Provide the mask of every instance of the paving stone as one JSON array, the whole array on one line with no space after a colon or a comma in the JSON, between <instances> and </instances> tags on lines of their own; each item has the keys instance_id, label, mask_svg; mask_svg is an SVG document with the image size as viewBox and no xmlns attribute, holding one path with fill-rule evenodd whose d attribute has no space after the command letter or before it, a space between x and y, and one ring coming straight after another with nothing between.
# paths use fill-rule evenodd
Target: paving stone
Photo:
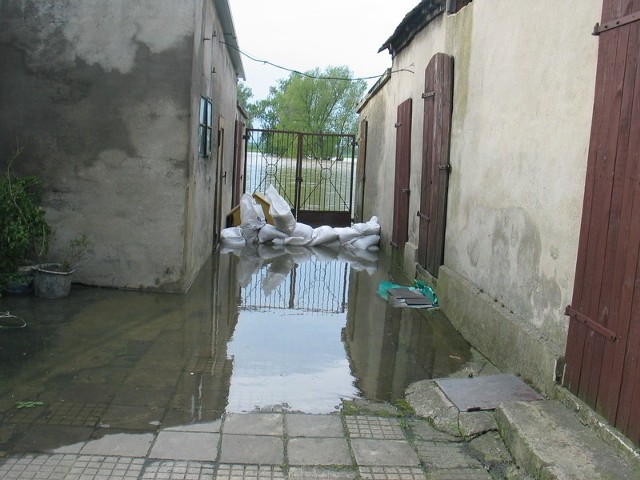
<instances>
[{"instance_id":1,"label":"paving stone","mask_svg":"<svg viewBox=\"0 0 640 480\"><path fill-rule=\"evenodd\" d=\"M352 461L346 439L340 438L293 438L288 441L287 448L289 464L293 465L351 465Z\"/></svg>"},{"instance_id":2,"label":"paving stone","mask_svg":"<svg viewBox=\"0 0 640 480\"><path fill-rule=\"evenodd\" d=\"M357 464L361 466L419 466L419 461L417 455L411 446L407 441L391 440L352 439L351 444Z\"/></svg>"},{"instance_id":3,"label":"paving stone","mask_svg":"<svg viewBox=\"0 0 640 480\"><path fill-rule=\"evenodd\" d=\"M244 465L220 464L217 469L216 473L213 478L215 480L285 480L285 475L281 466L257 465Z\"/></svg>"},{"instance_id":4,"label":"paving stone","mask_svg":"<svg viewBox=\"0 0 640 480\"><path fill-rule=\"evenodd\" d=\"M282 437L268 436L242 435L231 435L226 433L222 435L222 444L219 462L223 463L234 464L282 465L284 461L284 443Z\"/></svg>"},{"instance_id":5,"label":"paving stone","mask_svg":"<svg viewBox=\"0 0 640 480\"><path fill-rule=\"evenodd\" d=\"M391 467L387 466L369 467L365 466L359 468L360 475L363 480L425 480L425 474L421 467Z\"/></svg>"},{"instance_id":6,"label":"paving stone","mask_svg":"<svg viewBox=\"0 0 640 480\"><path fill-rule=\"evenodd\" d=\"M80 452L81 454L96 455L113 455L129 457L145 457L149 451L154 437L152 433L142 434L130 434L121 433L117 434L109 434L99 439L88 441L83 447Z\"/></svg>"},{"instance_id":7,"label":"paving stone","mask_svg":"<svg viewBox=\"0 0 640 480\"><path fill-rule=\"evenodd\" d=\"M111 405L102 417L101 422L113 428L120 429L139 430L156 431L158 424L164 416L165 410L161 408L151 408L144 406L135 406Z\"/></svg>"},{"instance_id":8,"label":"paving stone","mask_svg":"<svg viewBox=\"0 0 640 480\"><path fill-rule=\"evenodd\" d=\"M438 430L429 425L427 421L420 419L410 419L408 422L409 431L413 437L419 440L428 441L455 442L459 442L463 439L461 437L452 435Z\"/></svg>"},{"instance_id":9,"label":"paving stone","mask_svg":"<svg viewBox=\"0 0 640 480\"><path fill-rule=\"evenodd\" d=\"M172 432L162 431L158 435L149 455L150 458L178 460L211 461L216 461L217 451L220 435L217 433L193 432Z\"/></svg>"},{"instance_id":10,"label":"paving stone","mask_svg":"<svg viewBox=\"0 0 640 480\"><path fill-rule=\"evenodd\" d=\"M221 428L221 420L217 420L212 422L196 423L166 428L163 428L163 431L171 431L194 432L219 433Z\"/></svg>"},{"instance_id":11,"label":"paving stone","mask_svg":"<svg viewBox=\"0 0 640 480\"><path fill-rule=\"evenodd\" d=\"M367 416L346 416L345 418L347 429L351 438L357 438L401 440L405 439L404 431L401 427L398 419L394 418Z\"/></svg>"},{"instance_id":12,"label":"paving stone","mask_svg":"<svg viewBox=\"0 0 640 480\"><path fill-rule=\"evenodd\" d=\"M470 448L478 454L485 465L492 465L506 463L512 463L513 460L498 432L489 432L472 440L469 444Z\"/></svg>"},{"instance_id":13,"label":"paving stone","mask_svg":"<svg viewBox=\"0 0 640 480\"><path fill-rule=\"evenodd\" d=\"M215 470L215 464L211 463L176 461L169 460L163 461L151 462L145 467L140 480L167 480L204 479L208 479L213 477Z\"/></svg>"},{"instance_id":14,"label":"paving stone","mask_svg":"<svg viewBox=\"0 0 640 480\"><path fill-rule=\"evenodd\" d=\"M406 400L414 410L416 414L429 420L437 430L443 431L455 436L461 436L458 421L459 412L453 403L449 401L434 381L427 380L414 383L409 386L406 391Z\"/></svg>"},{"instance_id":15,"label":"paving stone","mask_svg":"<svg viewBox=\"0 0 640 480\"><path fill-rule=\"evenodd\" d=\"M482 464L466 452L463 444L453 443L417 442L416 447L419 457L423 464L431 468L453 469L456 468L481 468Z\"/></svg>"},{"instance_id":16,"label":"paving stone","mask_svg":"<svg viewBox=\"0 0 640 480\"><path fill-rule=\"evenodd\" d=\"M497 424L493 412L482 411L480 412L460 412L458 419L458 423L461 434L465 437L473 437L485 432L492 431L497 431Z\"/></svg>"},{"instance_id":17,"label":"paving stone","mask_svg":"<svg viewBox=\"0 0 640 480\"><path fill-rule=\"evenodd\" d=\"M427 480L492 480L492 476L484 469L448 469L444 470L436 470L428 472L427 476Z\"/></svg>"},{"instance_id":18,"label":"paving stone","mask_svg":"<svg viewBox=\"0 0 640 480\"><path fill-rule=\"evenodd\" d=\"M324 467L300 467L294 466L289 469L288 480L355 480L358 478L355 470L335 469Z\"/></svg>"},{"instance_id":19,"label":"paving stone","mask_svg":"<svg viewBox=\"0 0 640 480\"><path fill-rule=\"evenodd\" d=\"M291 437L343 437L345 434L341 416L334 415L316 415L294 414L286 414L285 421L287 435Z\"/></svg>"},{"instance_id":20,"label":"paving stone","mask_svg":"<svg viewBox=\"0 0 640 480\"><path fill-rule=\"evenodd\" d=\"M275 436L282 436L284 433L284 418L283 414L275 413L261 413L257 414L228 414L224 420L223 429L224 434L270 435Z\"/></svg>"}]
</instances>

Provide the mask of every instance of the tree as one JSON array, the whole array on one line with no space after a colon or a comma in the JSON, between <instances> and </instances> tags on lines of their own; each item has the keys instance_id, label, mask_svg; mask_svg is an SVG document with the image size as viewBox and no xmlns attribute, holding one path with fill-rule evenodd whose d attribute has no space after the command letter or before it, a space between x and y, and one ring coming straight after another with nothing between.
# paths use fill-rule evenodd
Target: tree
<instances>
[{"instance_id":1,"label":"tree","mask_svg":"<svg viewBox=\"0 0 640 480\"><path fill-rule=\"evenodd\" d=\"M259 102L256 106L256 115L264 128L317 133L353 134L357 133L357 117L356 108L366 89L366 82L362 80L354 80L352 72L345 66L331 66L322 71L318 68L303 73L292 73L288 78L279 80L277 87L271 87L267 99Z\"/></svg>"},{"instance_id":2,"label":"tree","mask_svg":"<svg viewBox=\"0 0 640 480\"><path fill-rule=\"evenodd\" d=\"M240 106L246 111L248 117L247 120L247 128L253 128L253 121L258 111L257 109L257 105L252 103L250 101L253 96L253 92L251 88L240 82L237 86L237 101Z\"/></svg>"}]
</instances>

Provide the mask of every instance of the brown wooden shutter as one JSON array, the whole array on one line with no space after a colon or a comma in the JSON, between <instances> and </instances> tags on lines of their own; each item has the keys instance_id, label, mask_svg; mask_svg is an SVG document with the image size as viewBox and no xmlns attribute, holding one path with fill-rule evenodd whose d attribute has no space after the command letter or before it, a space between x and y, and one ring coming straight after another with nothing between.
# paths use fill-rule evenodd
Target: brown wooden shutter
<instances>
[{"instance_id":1,"label":"brown wooden shutter","mask_svg":"<svg viewBox=\"0 0 640 480\"><path fill-rule=\"evenodd\" d=\"M412 99L410 98L400 104L397 109L396 138L395 174L394 193L394 210L393 227L391 244L396 247L402 247L408 239L408 225L410 185L411 126L412 108Z\"/></svg>"}]
</instances>

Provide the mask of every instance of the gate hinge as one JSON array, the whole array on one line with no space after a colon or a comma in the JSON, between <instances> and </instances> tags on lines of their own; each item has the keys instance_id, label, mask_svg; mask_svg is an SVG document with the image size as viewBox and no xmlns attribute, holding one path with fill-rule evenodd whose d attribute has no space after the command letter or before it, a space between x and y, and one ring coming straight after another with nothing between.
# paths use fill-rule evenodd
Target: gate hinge
<instances>
[{"instance_id":1,"label":"gate hinge","mask_svg":"<svg viewBox=\"0 0 640 480\"><path fill-rule=\"evenodd\" d=\"M598 35L603 32L632 23L636 21L640 20L640 12L636 12L619 18L603 24L596 23L593 30L592 35Z\"/></svg>"},{"instance_id":2,"label":"gate hinge","mask_svg":"<svg viewBox=\"0 0 640 480\"><path fill-rule=\"evenodd\" d=\"M435 91L432 91L428 92L422 93L422 98L425 99L430 97L434 97L436 93Z\"/></svg>"},{"instance_id":3,"label":"gate hinge","mask_svg":"<svg viewBox=\"0 0 640 480\"><path fill-rule=\"evenodd\" d=\"M617 341L618 339L615 333L598 323L594 321L590 318L574 309L570 306L567 306L564 314L582 323L590 329L612 341Z\"/></svg>"}]
</instances>

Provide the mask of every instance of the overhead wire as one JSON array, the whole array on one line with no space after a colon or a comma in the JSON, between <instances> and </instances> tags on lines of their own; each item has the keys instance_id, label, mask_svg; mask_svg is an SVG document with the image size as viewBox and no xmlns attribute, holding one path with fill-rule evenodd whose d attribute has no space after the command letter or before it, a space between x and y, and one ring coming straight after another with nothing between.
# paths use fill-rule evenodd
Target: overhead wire
<instances>
[{"instance_id":1,"label":"overhead wire","mask_svg":"<svg viewBox=\"0 0 640 480\"><path fill-rule=\"evenodd\" d=\"M322 80L350 81L369 80L380 78L385 73L378 75L352 78L346 77L336 77L316 75L282 66L274 63L268 60L258 59L243 51L235 45L222 41L219 42L235 50L247 58L255 62L269 65L287 72L297 74L308 78ZM393 74L403 72L408 72L412 74L415 72L406 68L401 69L393 70L389 71L389 74Z\"/></svg>"}]
</instances>

